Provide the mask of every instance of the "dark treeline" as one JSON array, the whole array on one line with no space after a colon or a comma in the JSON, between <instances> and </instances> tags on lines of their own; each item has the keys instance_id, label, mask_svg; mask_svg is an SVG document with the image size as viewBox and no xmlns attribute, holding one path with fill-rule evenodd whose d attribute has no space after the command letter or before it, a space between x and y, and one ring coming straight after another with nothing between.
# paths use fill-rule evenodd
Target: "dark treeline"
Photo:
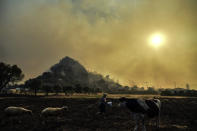
<instances>
[{"instance_id":1,"label":"dark treeline","mask_svg":"<svg viewBox=\"0 0 197 131\"><path fill-rule=\"evenodd\" d=\"M146 89L143 87L139 87L136 85L135 85L131 87L127 86L124 86L124 87L117 90L112 90L107 93L116 94L153 94L154 95L155 94L156 95L160 93L160 92L153 87L147 87L147 89Z\"/></svg>"},{"instance_id":2,"label":"dark treeline","mask_svg":"<svg viewBox=\"0 0 197 131\"><path fill-rule=\"evenodd\" d=\"M92 94L99 93L102 91L98 88L91 88L87 86L83 86L79 84L74 85L70 85L66 86L65 84L65 86L59 85L42 84L42 82L38 81L39 80L33 81L31 83L31 79L29 82L28 80L24 86L23 84L23 91L21 92L26 93L34 93L36 95L38 93L45 93L45 95L48 95L50 93L55 93L57 95L60 93L64 93L66 95L72 95L74 93L83 93Z\"/></svg>"},{"instance_id":3,"label":"dark treeline","mask_svg":"<svg viewBox=\"0 0 197 131\"><path fill-rule=\"evenodd\" d=\"M189 84L186 84L186 89L182 88L168 89L157 89L153 87L138 87L136 84L131 87L127 86L123 86L117 82L111 79L109 75L104 76L98 73L94 72L90 72L85 69L79 62L69 57L65 57L58 63L52 66L48 71L43 73L37 77L28 80L23 84L17 85L16 83L20 81L25 77L21 69L17 65L13 65L6 64L2 62L0 64L0 89L1 93L6 94L22 94L27 95L31 94L37 95L37 93L44 93L45 95L49 95L49 93L55 93L56 96L60 93L64 93L66 95L71 95L74 93L83 93L92 94L99 93L103 92L113 94L160 94L164 96L197 96L197 90L189 90Z\"/></svg>"},{"instance_id":4,"label":"dark treeline","mask_svg":"<svg viewBox=\"0 0 197 131\"><path fill-rule=\"evenodd\" d=\"M197 97L197 91L195 90L190 90L182 88L179 88L178 91L175 87L175 89L169 89L163 90L160 94L160 95L165 96L188 96Z\"/></svg>"}]
</instances>

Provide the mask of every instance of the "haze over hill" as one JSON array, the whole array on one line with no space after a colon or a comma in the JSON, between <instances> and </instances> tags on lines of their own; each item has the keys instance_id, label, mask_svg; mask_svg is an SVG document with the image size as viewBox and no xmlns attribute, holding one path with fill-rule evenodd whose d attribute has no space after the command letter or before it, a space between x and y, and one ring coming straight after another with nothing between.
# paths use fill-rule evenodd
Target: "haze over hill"
<instances>
[{"instance_id":1,"label":"haze over hill","mask_svg":"<svg viewBox=\"0 0 197 131\"><path fill-rule=\"evenodd\" d=\"M191 88L197 88L197 60L196 62L197 54L197 25L196 27L197 15L196 0L123 0L85 0L81 1L77 0L1 0L0 3L0 60L8 63L20 65L25 75L25 80L35 77L48 69L61 58L65 56L70 56L77 60L85 66L87 70L96 71L102 74L110 76L124 85L136 83L140 85L146 86L146 84L164 88L177 86L181 87L185 87L186 83L189 83ZM147 40L151 34L157 32L162 32L166 37L166 43L160 48L156 49L149 46Z\"/></svg>"},{"instance_id":2,"label":"haze over hill","mask_svg":"<svg viewBox=\"0 0 197 131\"><path fill-rule=\"evenodd\" d=\"M95 72L91 72L87 71L83 65L82 65L77 61L67 56L62 59L56 64L52 66L51 67L47 72L44 72L40 75L32 79L27 80L25 83L26 83L26 88L33 81L39 81L41 82L41 86L46 86L44 85L50 86L47 88L51 87L51 89L58 85L58 86L67 88L70 87L79 87L77 86L83 87L87 87L93 89L99 89L102 91L108 92L113 91L119 91L117 90L122 89L123 86L116 82L111 79L110 76L102 76L102 75Z\"/></svg>"}]
</instances>

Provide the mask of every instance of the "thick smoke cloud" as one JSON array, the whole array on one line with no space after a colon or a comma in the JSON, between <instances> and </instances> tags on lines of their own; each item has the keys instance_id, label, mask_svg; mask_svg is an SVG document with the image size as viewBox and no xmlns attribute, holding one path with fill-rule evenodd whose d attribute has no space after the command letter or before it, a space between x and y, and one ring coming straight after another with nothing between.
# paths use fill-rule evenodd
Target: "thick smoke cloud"
<instances>
[{"instance_id":1,"label":"thick smoke cloud","mask_svg":"<svg viewBox=\"0 0 197 131\"><path fill-rule=\"evenodd\" d=\"M92 71L97 71L103 74L109 74L115 79L119 79L123 84L128 84L134 81L141 84L147 81L158 87L173 87L173 84L176 82L178 86L184 87L186 83L190 83L191 87L197 88L197 69L196 71L197 63L197 40L196 36L197 32L196 26L197 16L196 14L197 10L195 6L197 3L195 0L153 0L149 1L145 0L84 0L82 1L76 0L1 0L0 5L0 23L1 27L0 34L0 60L8 63L17 64L23 69L27 79L38 75L42 72L47 70L50 66L56 63L65 56L70 56L78 60L87 68ZM166 43L160 48L156 50L150 46L147 41L148 37L155 32L161 32L166 35Z\"/></svg>"}]
</instances>

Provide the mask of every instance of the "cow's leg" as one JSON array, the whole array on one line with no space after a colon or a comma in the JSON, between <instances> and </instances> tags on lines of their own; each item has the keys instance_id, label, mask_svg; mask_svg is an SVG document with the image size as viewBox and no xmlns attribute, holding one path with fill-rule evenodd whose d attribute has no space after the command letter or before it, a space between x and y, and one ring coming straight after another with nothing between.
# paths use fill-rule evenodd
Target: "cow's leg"
<instances>
[{"instance_id":1,"label":"cow's leg","mask_svg":"<svg viewBox=\"0 0 197 131\"><path fill-rule=\"evenodd\" d=\"M133 113L133 118L135 122L135 124L134 131L137 131L139 127L140 121L139 117L140 117L138 113Z\"/></svg>"},{"instance_id":2,"label":"cow's leg","mask_svg":"<svg viewBox=\"0 0 197 131\"><path fill-rule=\"evenodd\" d=\"M159 128L160 120L160 111L159 114L157 117L156 123L156 127Z\"/></svg>"},{"instance_id":3,"label":"cow's leg","mask_svg":"<svg viewBox=\"0 0 197 131\"><path fill-rule=\"evenodd\" d=\"M142 131L146 131L145 122L145 117L146 116L142 115Z\"/></svg>"},{"instance_id":4,"label":"cow's leg","mask_svg":"<svg viewBox=\"0 0 197 131\"><path fill-rule=\"evenodd\" d=\"M134 126L134 131L138 131L139 126L139 122L140 121L136 120L135 127Z\"/></svg>"}]
</instances>

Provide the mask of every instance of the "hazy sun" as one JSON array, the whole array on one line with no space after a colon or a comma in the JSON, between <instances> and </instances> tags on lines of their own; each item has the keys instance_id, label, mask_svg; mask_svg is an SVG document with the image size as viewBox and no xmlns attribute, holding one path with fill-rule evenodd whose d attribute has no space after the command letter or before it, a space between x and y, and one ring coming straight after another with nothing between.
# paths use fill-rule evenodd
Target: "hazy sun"
<instances>
[{"instance_id":1,"label":"hazy sun","mask_svg":"<svg viewBox=\"0 0 197 131\"><path fill-rule=\"evenodd\" d=\"M149 40L151 45L156 48L162 45L164 41L164 36L162 34L156 33L158 34L153 34L150 38Z\"/></svg>"}]
</instances>

